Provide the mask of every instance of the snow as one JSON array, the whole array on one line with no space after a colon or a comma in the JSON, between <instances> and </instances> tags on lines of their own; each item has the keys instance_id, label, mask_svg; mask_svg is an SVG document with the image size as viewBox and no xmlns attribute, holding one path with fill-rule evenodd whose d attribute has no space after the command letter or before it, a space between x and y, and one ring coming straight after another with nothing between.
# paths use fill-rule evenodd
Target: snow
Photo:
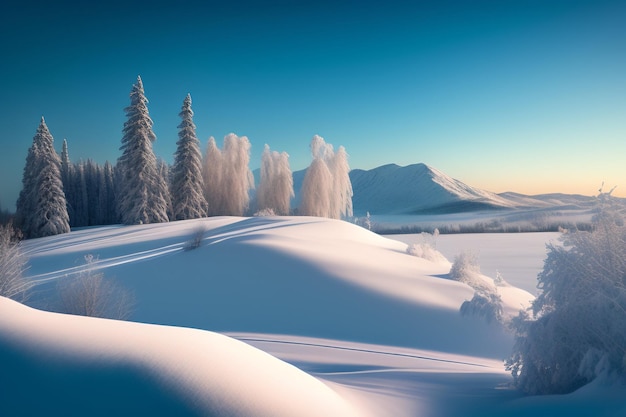
<instances>
[{"instance_id":1,"label":"snow","mask_svg":"<svg viewBox=\"0 0 626 417\"><path fill-rule=\"evenodd\" d=\"M54 308L58 281L71 279L84 268L84 255L94 254L96 268L134 293L137 303L130 322L78 317L35 310L5 299L0 300L0 389L8 399L0 402L0 414L121 415L306 416L329 415L375 417L478 415L504 415L504 410L526 410L517 415L536 415L572 401L572 396L554 398L546 404L508 388L512 380L502 367L513 341L504 327L458 313L462 303L473 296L471 287L448 279L449 261L432 262L406 254L407 244L380 236L347 222L308 217L218 217L160 224L88 228L67 234L23 242L30 261L29 278L38 284L30 300L31 306ZM533 299L531 293L512 287L498 287L509 315ZM624 407L612 399L625 391L618 387L593 404L605 415L620 415ZM202 230L201 247L190 251L187 244ZM595 398L597 390L573 395L581 402ZM27 401L34 392L41 401Z\"/></svg>"}]
</instances>

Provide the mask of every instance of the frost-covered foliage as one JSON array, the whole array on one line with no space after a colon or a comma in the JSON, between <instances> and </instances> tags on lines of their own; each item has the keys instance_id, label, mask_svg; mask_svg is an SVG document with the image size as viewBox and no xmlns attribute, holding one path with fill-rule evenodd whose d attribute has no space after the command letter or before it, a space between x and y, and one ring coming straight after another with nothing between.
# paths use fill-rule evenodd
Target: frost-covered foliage
<instances>
[{"instance_id":1,"label":"frost-covered foliage","mask_svg":"<svg viewBox=\"0 0 626 417\"><path fill-rule=\"evenodd\" d=\"M475 253L465 251L456 256L451 268L449 275L451 279L467 284L475 290L473 298L464 302L461 306L460 311L462 315L475 315L483 318L489 323L503 323L503 309L502 300L495 285L481 277L480 268ZM500 284L504 284L503 280Z\"/></svg>"},{"instance_id":2,"label":"frost-covered foliage","mask_svg":"<svg viewBox=\"0 0 626 417\"><path fill-rule=\"evenodd\" d=\"M503 319L503 311L502 300L500 296L497 292L476 291L471 301L465 301L461 306L460 311L462 315L472 315L484 318L489 323L502 323Z\"/></svg>"},{"instance_id":3,"label":"frost-covered foliage","mask_svg":"<svg viewBox=\"0 0 626 417\"><path fill-rule=\"evenodd\" d=\"M493 290L493 286L491 286L484 280L480 276L480 268L477 255L473 252L469 251L465 251L456 256L450 270L449 275L450 279L464 283L477 290L485 290L490 292Z\"/></svg>"},{"instance_id":4,"label":"frost-covered foliage","mask_svg":"<svg viewBox=\"0 0 626 417\"><path fill-rule=\"evenodd\" d=\"M96 259L91 255L85 255L86 267L77 277L69 277L59 282L59 311L68 314L115 319L124 320L130 316L134 303L134 299L131 293L110 279L106 278L103 273L96 270Z\"/></svg>"},{"instance_id":5,"label":"frost-covered foliage","mask_svg":"<svg viewBox=\"0 0 626 417\"><path fill-rule=\"evenodd\" d=\"M164 160L160 158L157 158L157 171L160 182L159 188L161 196L165 203L166 207L166 212L169 219L173 219L173 207L171 199L171 194L170 192L171 188L170 184L171 180L171 170L169 164Z\"/></svg>"},{"instance_id":6,"label":"frost-covered foliage","mask_svg":"<svg viewBox=\"0 0 626 417\"><path fill-rule=\"evenodd\" d=\"M32 283L23 278L23 273L27 267L27 260L21 249L18 239L16 236L17 231L10 225L0 225L0 296L12 298L22 302L25 298L26 292L32 287Z\"/></svg>"},{"instance_id":7,"label":"frost-covered foliage","mask_svg":"<svg viewBox=\"0 0 626 417\"><path fill-rule=\"evenodd\" d=\"M273 209L269 208L265 208L254 213L253 216L256 217L261 217L276 216L276 214Z\"/></svg>"},{"instance_id":8,"label":"frost-covered foliage","mask_svg":"<svg viewBox=\"0 0 626 417\"><path fill-rule=\"evenodd\" d=\"M203 165L204 195L208 205L208 216L224 215L237 216L243 216L249 206L250 198L249 193L254 187L254 178L249 168L250 152L250 142L246 136L239 137L231 132L224 139L224 143L222 151L218 148L213 137L209 139Z\"/></svg>"},{"instance_id":9,"label":"frost-covered foliage","mask_svg":"<svg viewBox=\"0 0 626 417\"><path fill-rule=\"evenodd\" d=\"M406 252L410 255L425 259L437 263L448 262L444 255L439 252L436 248L436 239L439 233L436 228L434 234L424 232L420 235L421 241L408 245Z\"/></svg>"},{"instance_id":10,"label":"frost-covered foliage","mask_svg":"<svg viewBox=\"0 0 626 417\"><path fill-rule=\"evenodd\" d=\"M23 186L17 202L17 210L16 215L18 224L26 238L42 237L65 233L70 231L69 220L65 195L63 189L61 174L61 161L53 146L53 138L47 127L43 117L33 139L33 145L29 148L23 175Z\"/></svg>"},{"instance_id":11,"label":"frost-covered foliage","mask_svg":"<svg viewBox=\"0 0 626 417\"><path fill-rule=\"evenodd\" d=\"M180 220L200 218L206 216L207 204L203 192L202 161L202 155L200 149L200 143L196 135L196 127L193 121L193 114L191 96L188 94L183 103L182 110L179 115L182 120L178 127L179 131L174 164L172 171L172 185L171 190L173 213L173 220Z\"/></svg>"},{"instance_id":12,"label":"frost-covered foliage","mask_svg":"<svg viewBox=\"0 0 626 417\"><path fill-rule=\"evenodd\" d=\"M561 236L562 245L549 244L543 271L538 275L538 283L541 293L533 303L532 309L516 318L513 326L517 334L513 355L507 362L507 368L512 372L516 385L525 392L532 394L561 393L570 392L582 386L601 374L626 375L626 228L623 217L612 206L610 196L606 193L600 195L600 211L595 220L592 232L568 231Z\"/></svg>"},{"instance_id":13,"label":"frost-covered foliage","mask_svg":"<svg viewBox=\"0 0 626 417\"><path fill-rule=\"evenodd\" d=\"M266 143L262 157L260 173L261 178L259 187L257 191L257 200L259 211L270 209L274 214L283 215L288 215L290 210L290 200L294 196L293 183L293 178L289 163L289 155L285 152L279 153L275 151L271 151Z\"/></svg>"},{"instance_id":14,"label":"frost-covered foliage","mask_svg":"<svg viewBox=\"0 0 626 417\"><path fill-rule=\"evenodd\" d=\"M133 85L130 95L130 104L126 109L127 120L124 125L121 149L123 153L118 160L117 166L120 179L117 203L120 216L123 223L128 224L140 224L164 222L168 221L167 209L168 203L165 179L158 174L157 161L152 148L152 143L157 139L152 130L153 123L149 115L147 105L148 101L145 96L142 81L138 76L137 83Z\"/></svg>"},{"instance_id":15,"label":"frost-covered foliage","mask_svg":"<svg viewBox=\"0 0 626 417\"><path fill-rule=\"evenodd\" d=\"M332 145L326 143L322 137L315 135L310 144L313 160L306 172L302 187L299 214L304 215L333 218L338 219L342 217L351 217L353 213L352 200L353 193L349 173L348 155L343 145L335 152Z\"/></svg>"}]
</instances>

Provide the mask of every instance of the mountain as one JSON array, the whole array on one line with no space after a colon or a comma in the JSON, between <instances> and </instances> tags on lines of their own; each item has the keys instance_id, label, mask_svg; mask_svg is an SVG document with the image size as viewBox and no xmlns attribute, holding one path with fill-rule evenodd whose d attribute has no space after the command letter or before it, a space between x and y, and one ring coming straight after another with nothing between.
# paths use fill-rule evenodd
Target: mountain
<instances>
[{"instance_id":1,"label":"mountain","mask_svg":"<svg viewBox=\"0 0 626 417\"><path fill-rule=\"evenodd\" d=\"M370 170L354 169L349 172L353 190L353 204L355 216L362 216L369 212L373 214L440 214L492 210L515 209L588 209L593 206L595 199L589 196L561 194L548 194L531 196L510 192L497 194L468 185L432 167L422 163L405 166L388 164ZM300 193L306 170L293 171L295 197L292 202L292 207L299 207ZM254 174L258 184L259 176L258 169Z\"/></svg>"},{"instance_id":2,"label":"mountain","mask_svg":"<svg viewBox=\"0 0 626 417\"><path fill-rule=\"evenodd\" d=\"M372 214L414 214L459 212L479 210L513 208L516 204L496 194L469 186L423 163L419 163L403 167L393 164L384 165L370 170L354 169L350 171L350 177L353 189L353 203L355 215L360 216L368 212ZM293 172L296 195L293 206L297 208L299 201L299 193L306 170Z\"/></svg>"}]
</instances>

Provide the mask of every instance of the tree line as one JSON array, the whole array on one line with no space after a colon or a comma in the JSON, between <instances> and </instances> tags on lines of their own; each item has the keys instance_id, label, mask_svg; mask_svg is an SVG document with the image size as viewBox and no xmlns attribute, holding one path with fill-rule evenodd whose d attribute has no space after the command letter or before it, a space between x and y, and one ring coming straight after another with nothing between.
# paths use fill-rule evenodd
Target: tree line
<instances>
[{"instance_id":1,"label":"tree line","mask_svg":"<svg viewBox=\"0 0 626 417\"><path fill-rule=\"evenodd\" d=\"M213 137L209 138L206 152L203 156L193 120L192 100L189 94L184 99L181 111L177 145L172 167L154 155L152 144L156 140L141 77L138 77L130 92L130 105L125 108L126 115L120 149L122 153L114 165L109 162L100 165L90 160L71 163L66 139L59 157L54 148L54 139L42 117L27 156L23 174L22 187L16 206L16 224L27 239L68 232L73 227L113 224L144 224L222 215L242 216L251 212L251 205L260 213L281 215L295 214L289 204L294 195L292 174L287 153L272 151L267 144L262 155L259 185L253 205L250 196L255 186L252 172L249 167L251 144L246 136L226 135L221 150ZM348 155L342 146L336 151L317 134L311 142L312 162L306 174L301 192L302 201L297 214L337 218L352 216L352 189L349 177Z\"/></svg>"}]
</instances>

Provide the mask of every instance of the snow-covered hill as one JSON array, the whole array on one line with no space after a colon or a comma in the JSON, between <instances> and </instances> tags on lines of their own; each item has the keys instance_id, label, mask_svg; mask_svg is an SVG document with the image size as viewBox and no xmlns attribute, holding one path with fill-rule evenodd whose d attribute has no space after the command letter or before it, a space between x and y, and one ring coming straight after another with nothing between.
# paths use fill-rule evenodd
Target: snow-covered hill
<instances>
[{"instance_id":1,"label":"snow-covered hill","mask_svg":"<svg viewBox=\"0 0 626 417\"><path fill-rule=\"evenodd\" d=\"M459 314L460 305L473 296L472 287L446 279L451 264L443 259L434 262L406 254L407 244L387 239L349 223L316 218L296 217L248 218L220 217L162 224L100 227L24 242L24 249L30 259L29 279L37 282L30 304L54 309L61 283L74 279L85 268L84 255L91 254L96 260L92 267L135 294L136 306L130 322L78 317L35 310L0 298L0 415L111 415L242 416L303 417L314 416L377 417L444 416L535 415L554 408L562 410L582 399L607 415L619 416L623 390L592 390L569 397L519 403L516 391L499 389L511 381L501 362L510 352L512 338L502 326ZM531 294L511 286L497 287L509 315L532 300ZM200 247L189 251L189 243L201 233Z\"/></svg>"}]
</instances>

